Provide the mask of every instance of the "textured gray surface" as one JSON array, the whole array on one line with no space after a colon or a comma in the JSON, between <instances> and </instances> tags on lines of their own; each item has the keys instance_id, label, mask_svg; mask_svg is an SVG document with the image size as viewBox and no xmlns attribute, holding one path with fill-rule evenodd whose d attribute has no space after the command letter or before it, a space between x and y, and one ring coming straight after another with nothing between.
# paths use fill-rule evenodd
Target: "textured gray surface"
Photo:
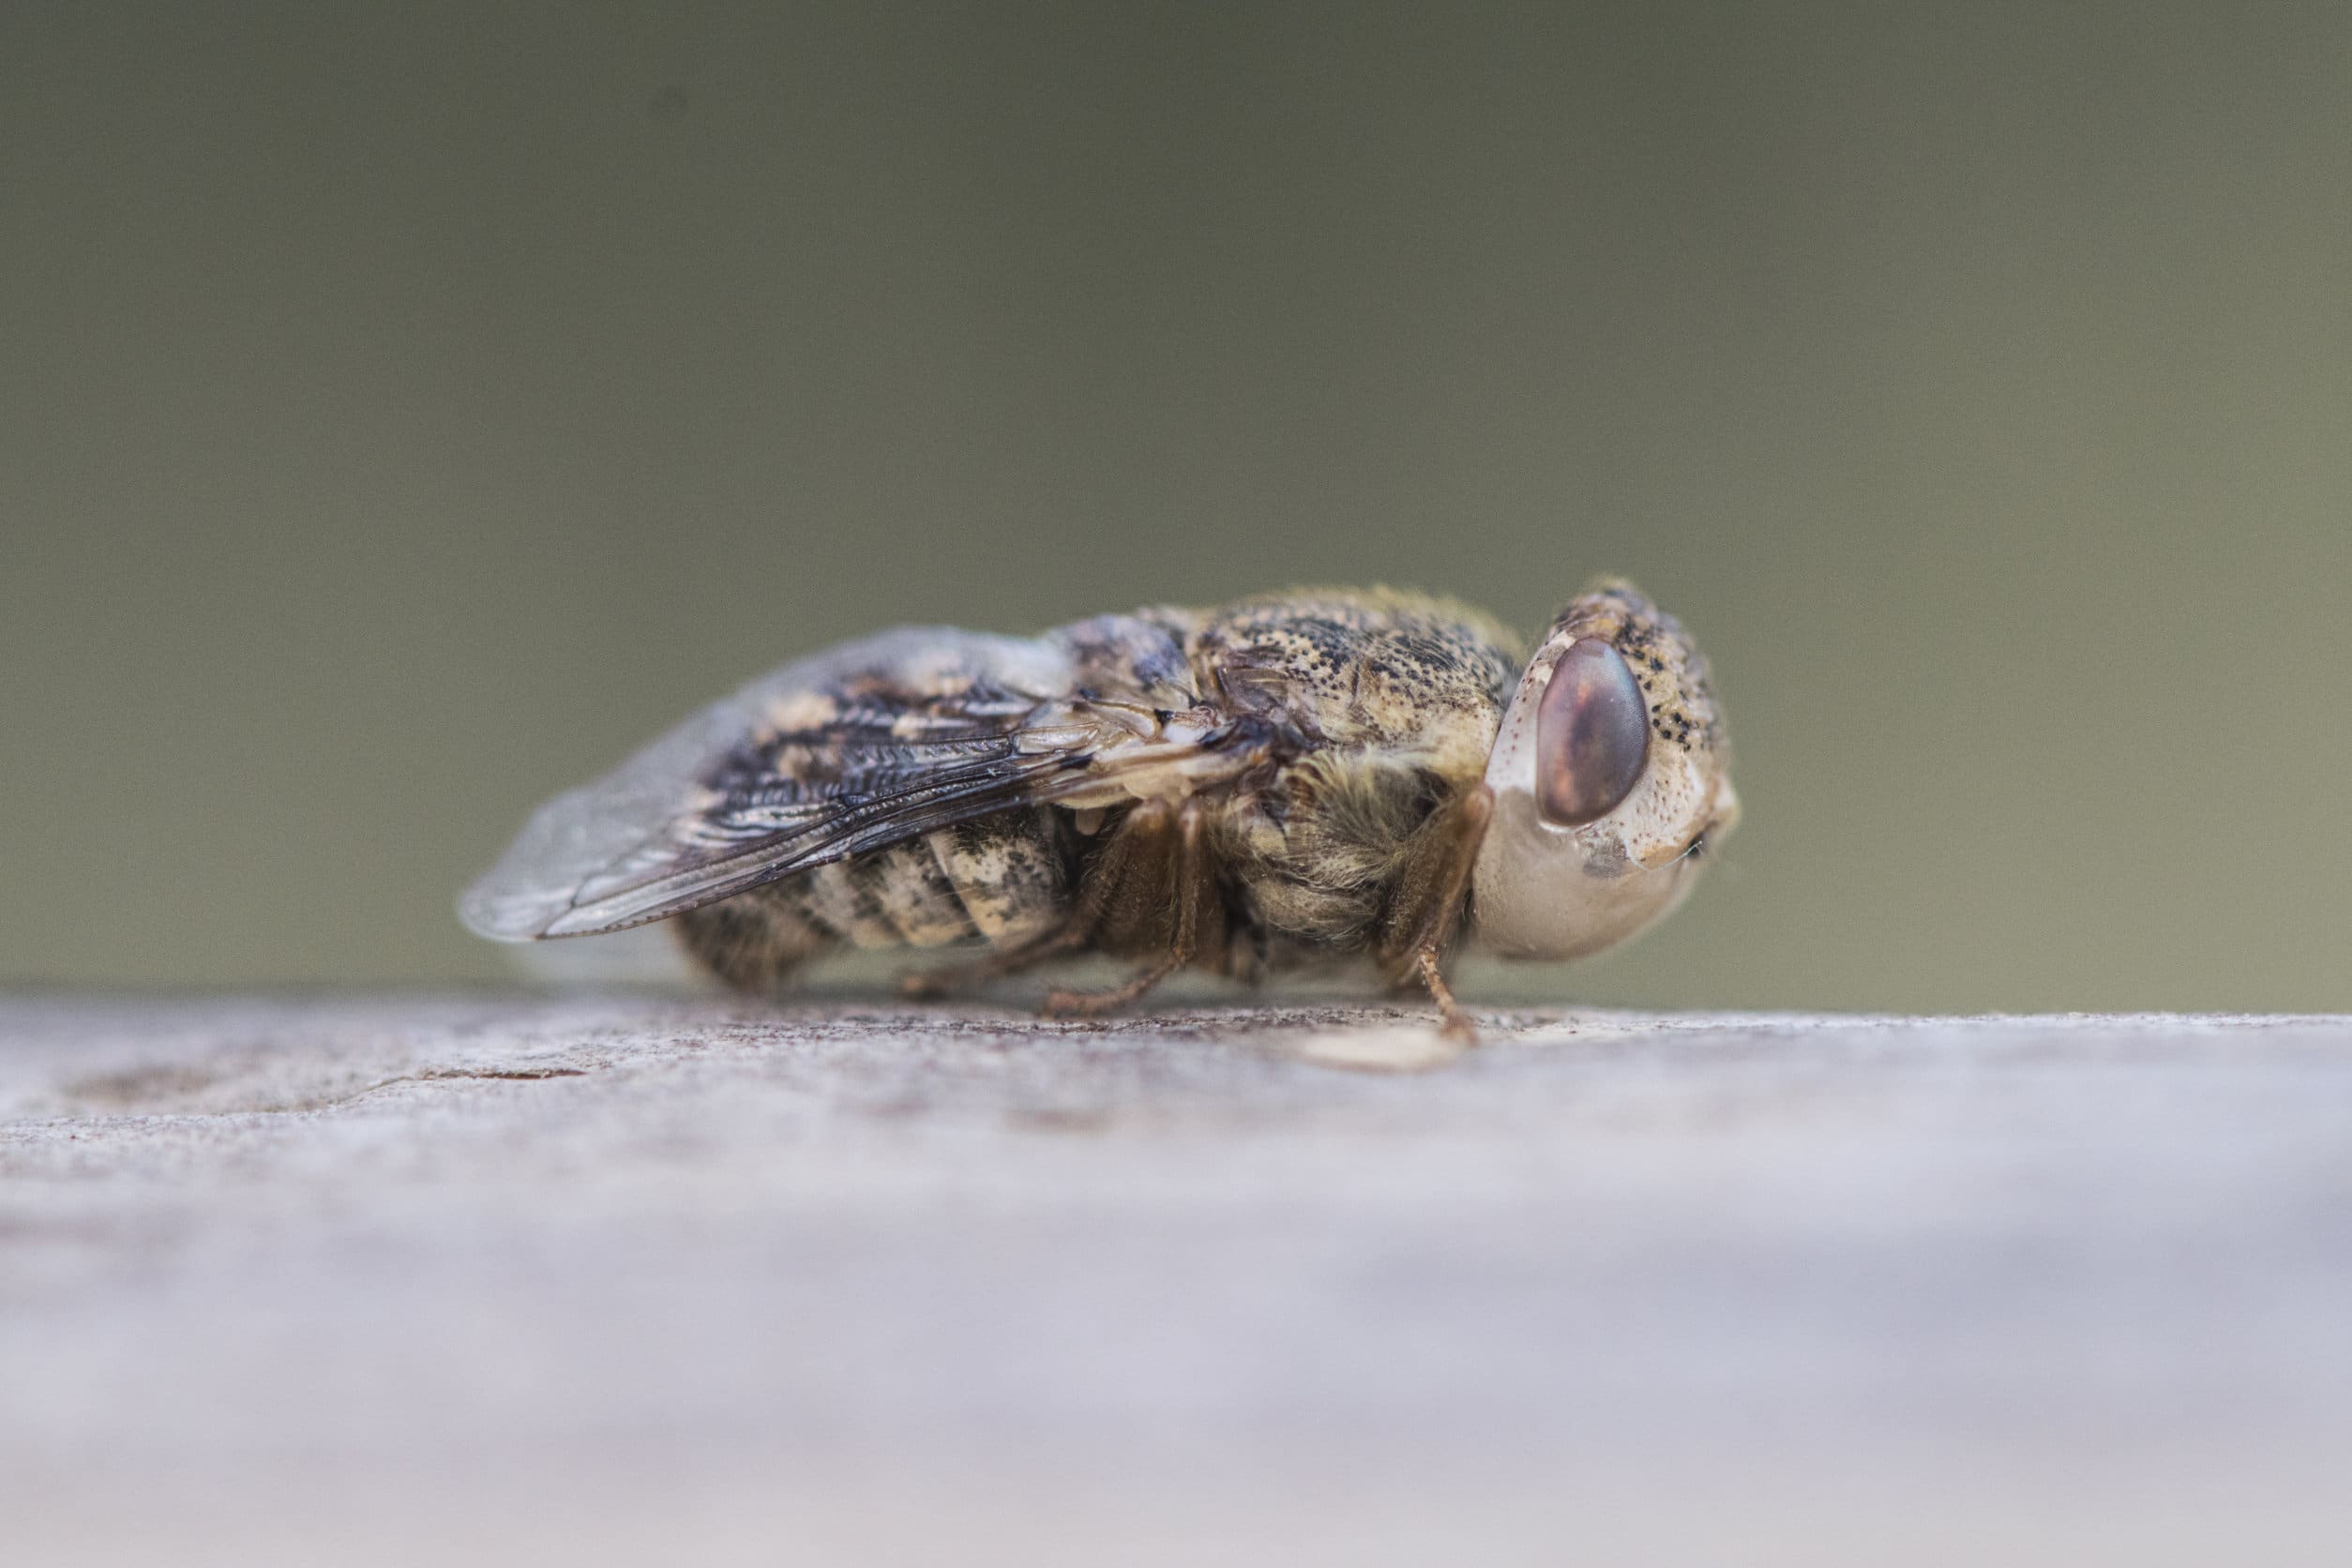
<instances>
[{"instance_id":1,"label":"textured gray surface","mask_svg":"<svg viewBox=\"0 0 2352 1568\"><path fill-rule=\"evenodd\" d=\"M662 998L494 999L0 1001L0 1503L25 1560L573 1560L1170 1562L1201 1560L2344 1561L2352 1537L2352 1023L2343 1019L1895 1019L1498 1014L1485 1048L1448 1061L1401 1014L1314 1008L1201 1011L1098 1027L843 1003L766 1011ZM1354 1056L1422 1071L1340 1070Z\"/></svg>"}]
</instances>

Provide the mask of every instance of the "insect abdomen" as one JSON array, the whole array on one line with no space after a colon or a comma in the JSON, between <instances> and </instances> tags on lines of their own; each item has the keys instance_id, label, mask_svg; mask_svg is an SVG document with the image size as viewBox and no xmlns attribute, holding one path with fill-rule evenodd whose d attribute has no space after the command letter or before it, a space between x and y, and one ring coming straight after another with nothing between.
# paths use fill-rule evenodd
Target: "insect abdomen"
<instances>
[{"instance_id":1,"label":"insect abdomen","mask_svg":"<svg viewBox=\"0 0 2352 1568\"><path fill-rule=\"evenodd\" d=\"M843 942L862 948L928 947L975 940L998 946L1018 943L1051 929L1070 909L1071 854L1065 820L1050 807L999 814L944 829L765 884L679 916L680 934L690 956L723 980L743 989L767 989L803 960Z\"/></svg>"}]
</instances>

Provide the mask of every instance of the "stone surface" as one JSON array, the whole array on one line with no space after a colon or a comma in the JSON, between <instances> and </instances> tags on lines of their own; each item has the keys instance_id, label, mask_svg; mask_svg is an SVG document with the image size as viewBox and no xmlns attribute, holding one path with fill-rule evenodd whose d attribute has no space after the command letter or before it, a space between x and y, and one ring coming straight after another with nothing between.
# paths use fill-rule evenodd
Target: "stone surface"
<instances>
[{"instance_id":1,"label":"stone surface","mask_svg":"<svg viewBox=\"0 0 2352 1568\"><path fill-rule=\"evenodd\" d=\"M2319 1562L2352 1554L2352 1020L2318 1018L1826 1018L1496 1014L1480 1049L1445 1051L1410 1012L1336 1008L1199 1009L1094 1027L841 1000L762 1011L689 998L0 1001L0 1507L11 1560L990 1562L1399 1561Z\"/></svg>"}]
</instances>

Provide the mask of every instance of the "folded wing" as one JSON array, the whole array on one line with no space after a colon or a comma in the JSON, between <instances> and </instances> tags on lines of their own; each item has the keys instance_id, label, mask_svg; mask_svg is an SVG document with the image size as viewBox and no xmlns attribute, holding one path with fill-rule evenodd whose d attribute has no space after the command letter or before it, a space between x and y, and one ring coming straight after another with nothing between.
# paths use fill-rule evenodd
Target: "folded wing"
<instances>
[{"instance_id":1,"label":"folded wing","mask_svg":"<svg viewBox=\"0 0 2352 1568\"><path fill-rule=\"evenodd\" d=\"M840 646L756 681L655 742L602 780L554 798L538 811L498 864L460 899L460 915L475 933L505 942L598 933L663 918L782 876L1016 806L1117 794L1116 779L1198 762L1214 739L1213 717L1197 709L1171 726L1171 710L1193 704L1181 650L1167 625L1123 615L1088 623L1043 639L1012 639L943 628L906 628Z\"/></svg>"}]
</instances>

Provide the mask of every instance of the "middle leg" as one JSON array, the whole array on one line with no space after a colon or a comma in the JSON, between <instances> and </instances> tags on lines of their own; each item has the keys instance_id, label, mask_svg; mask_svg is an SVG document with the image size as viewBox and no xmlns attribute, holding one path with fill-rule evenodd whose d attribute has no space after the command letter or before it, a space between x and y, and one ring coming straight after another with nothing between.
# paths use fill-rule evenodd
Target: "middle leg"
<instances>
[{"instance_id":1,"label":"middle leg","mask_svg":"<svg viewBox=\"0 0 2352 1568\"><path fill-rule=\"evenodd\" d=\"M1095 1017L1131 1003L1223 941L1223 896L1207 845L1208 813L1196 799L1175 807L1153 801L1136 807L1094 870L1082 906L1092 905L1090 942L1112 951L1160 948L1158 953L1120 985L1097 992L1058 988L1048 992L1042 1009L1052 1017Z\"/></svg>"}]
</instances>

